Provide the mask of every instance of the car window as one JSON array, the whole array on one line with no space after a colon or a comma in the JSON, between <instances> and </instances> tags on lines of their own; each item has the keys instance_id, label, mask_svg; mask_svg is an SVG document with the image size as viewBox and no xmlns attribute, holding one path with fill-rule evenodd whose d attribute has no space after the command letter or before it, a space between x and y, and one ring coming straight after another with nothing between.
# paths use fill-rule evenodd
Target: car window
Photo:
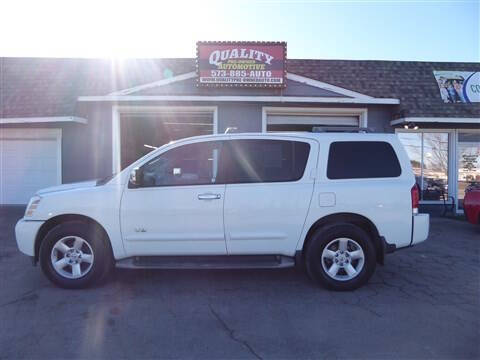
<instances>
[{"instance_id":1,"label":"car window","mask_svg":"<svg viewBox=\"0 0 480 360\"><path fill-rule=\"evenodd\" d=\"M330 146L327 170L327 178L332 179L376 178L392 177L398 177L401 173L401 168L397 157L393 148L389 143L380 141L342 141L340 142L333 142Z\"/></svg>"},{"instance_id":2,"label":"car window","mask_svg":"<svg viewBox=\"0 0 480 360\"><path fill-rule=\"evenodd\" d=\"M221 143L217 141L215 142L206 142L184 145L170 150L157 157L146 164L142 167L143 177L143 187L164 186L199 185L215 184L217 180L219 158Z\"/></svg>"},{"instance_id":3,"label":"car window","mask_svg":"<svg viewBox=\"0 0 480 360\"><path fill-rule=\"evenodd\" d=\"M246 183L295 181L300 179L304 173L310 149L310 145L305 142L279 140L255 139L249 139L247 140L234 140L228 141L224 149L222 168L225 172L224 174L226 183Z\"/></svg>"}]
</instances>

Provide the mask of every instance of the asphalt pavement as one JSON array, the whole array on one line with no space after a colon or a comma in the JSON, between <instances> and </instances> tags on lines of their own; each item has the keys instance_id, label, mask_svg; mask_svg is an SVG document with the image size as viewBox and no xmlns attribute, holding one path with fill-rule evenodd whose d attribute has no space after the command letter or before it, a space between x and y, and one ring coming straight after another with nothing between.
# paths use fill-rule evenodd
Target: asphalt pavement
<instances>
[{"instance_id":1,"label":"asphalt pavement","mask_svg":"<svg viewBox=\"0 0 480 360\"><path fill-rule=\"evenodd\" d=\"M203 270L199 271L183 270L116 270L106 284L86 290L64 290L54 286L17 249L13 231L14 222L22 216L23 208L3 207L0 211L0 359L95 359L99 358L224 359L331 359L344 358L419 359L423 358L454 359L480 357L480 228L456 219L432 218L430 240L413 248L388 255L385 266L380 266L367 286L353 292L339 293L326 290L312 283L303 272L296 269L268 270Z\"/></svg>"}]
</instances>

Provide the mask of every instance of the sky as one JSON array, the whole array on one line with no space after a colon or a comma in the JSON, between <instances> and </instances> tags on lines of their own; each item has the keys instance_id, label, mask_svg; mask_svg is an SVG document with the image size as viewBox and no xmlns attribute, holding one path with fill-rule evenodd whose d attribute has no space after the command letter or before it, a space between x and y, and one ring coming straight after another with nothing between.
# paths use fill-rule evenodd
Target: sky
<instances>
[{"instance_id":1,"label":"sky","mask_svg":"<svg viewBox=\"0 0 480 360\"><path fill-rule=\"evenodd\" d=\"M142 0L117 1L85 0L80 1L60 0L25 1L21 0L0 0L0 56L142 58L175 57L195 57L195 44L197 40L287 41L287 58L449 61L480 62L480 0L434 1L387 0L353 1L265 1L231 0L217 1L199 0L195 1L169 0L146 1Z\"/></svg>"}]
</instances>

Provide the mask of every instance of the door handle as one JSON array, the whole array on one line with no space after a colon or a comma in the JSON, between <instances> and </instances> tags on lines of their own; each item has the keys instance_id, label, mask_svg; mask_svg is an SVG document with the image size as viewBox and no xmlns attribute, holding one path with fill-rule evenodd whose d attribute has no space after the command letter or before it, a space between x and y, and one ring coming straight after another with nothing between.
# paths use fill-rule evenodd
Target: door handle
<instances>
[{"instance_id":1,"label":"door handle","mask_svg":"<svg viewBox=\"0 0 480 360\"><path fill-rule=\"evenodd\" d=\"M199 200L214 200L222 198L220 194L206 193L204 194L199 194L198 197Z\"/></svg>"}]
</instances>

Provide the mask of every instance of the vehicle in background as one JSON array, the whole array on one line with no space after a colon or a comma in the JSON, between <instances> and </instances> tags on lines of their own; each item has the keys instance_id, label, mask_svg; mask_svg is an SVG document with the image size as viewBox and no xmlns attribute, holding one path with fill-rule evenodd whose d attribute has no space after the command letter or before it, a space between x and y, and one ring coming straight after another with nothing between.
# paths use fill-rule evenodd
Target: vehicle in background
<instances>
[{"instance_id":1,"label":"vehicle in background","mask_svg":"<svg viewBox=\"0 0 480 360\"><path fill-rule=\"evenodd\" d=\"M480 188L476 187L477 188L473 188L470 190L466 191L463 203L465 215L468 221L473 224L480 224Z\"/></svg>"},{"instance_id":2,"label":"vehicle in background","mask_svg":"<svg viewBox=\"0 0 480 360\"><path fill-rule=\"evenodd\" d=\"M105 276L113 266L131 268L280 268L303 264L312 279L333 290L352 290L366 283L374 272L377 263L383 264L385 254L426 241L429 230L429 215L418 213L419 194L408 156L395 134L301 133L250 133L206 136L183 139L158 148L140 159L111 179L56 187L40 191L29 201L24 218L16 224L16 236L19 249L40 264L47 277L58 286L69 288L84 288Z\"/></svg>"}]
</instances>

